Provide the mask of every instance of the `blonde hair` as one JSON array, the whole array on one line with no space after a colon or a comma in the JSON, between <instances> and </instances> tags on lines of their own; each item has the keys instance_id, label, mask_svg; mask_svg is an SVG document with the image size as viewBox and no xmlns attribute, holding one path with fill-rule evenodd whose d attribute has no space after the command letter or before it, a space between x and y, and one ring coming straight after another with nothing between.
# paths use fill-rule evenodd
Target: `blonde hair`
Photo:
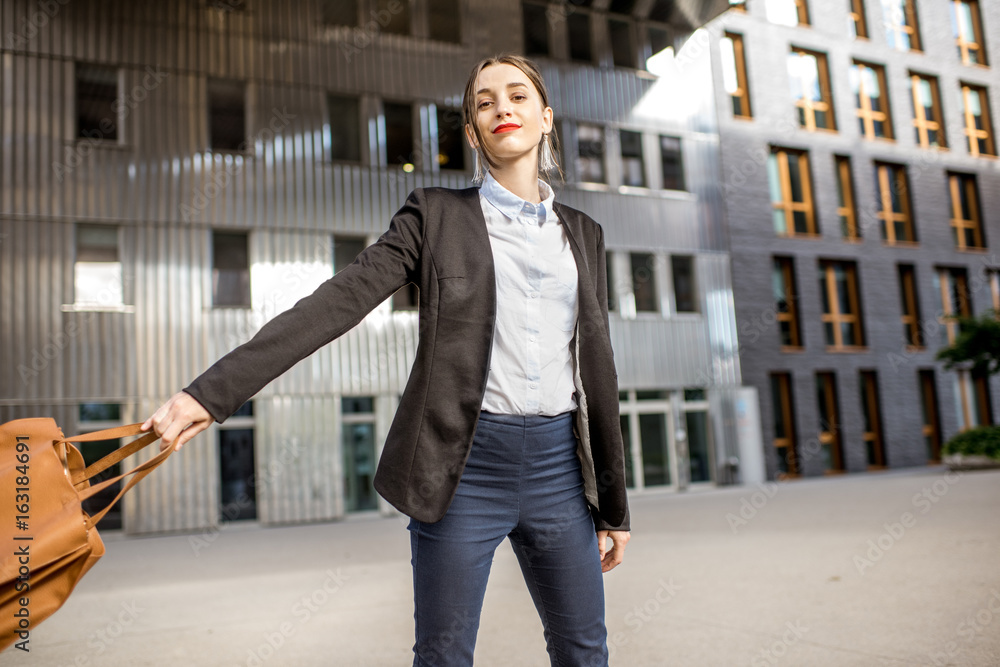
<instances>
[{"instance_id":1,"label":"blonde hair","mask_svg":"<svg viewBox=\"0 0 1000 667\"><path fill-rule=\"evenodd\" d=\"M473 67L466 85L462 104L464 124L470 125L479 146L476 150L477 158L477 180L481 178L479 165L481 162L483 171L487 166L498 167L497 161L484 144L482 135L476 121L475 99L476 95L475 87L479 74L489 66L504 64L515 66L526 75L540 95L542 108L550 106L548 93L541 72L534 62L522 56L511 54L503 54L485 58ZM551 168L555 169L562 179L563 173L556 157L558 150L558 140L554 126L548 134L543 134L538 146L538 155L541 159L546 142L549 142L548 150L551 157ZM540 177L545 178L547 172L540 158L538 170Z\"/></svg>"}]
</instances>

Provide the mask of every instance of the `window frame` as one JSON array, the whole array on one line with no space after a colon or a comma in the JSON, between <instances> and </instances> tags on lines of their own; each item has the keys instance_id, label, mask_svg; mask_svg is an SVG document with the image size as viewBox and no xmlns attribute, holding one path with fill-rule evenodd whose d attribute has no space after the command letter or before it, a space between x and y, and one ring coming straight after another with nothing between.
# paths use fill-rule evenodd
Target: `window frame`
<instances>
[{"instance_id":1,"label":"window frame","mask_svg":"<svg viewBox=\"0 0 1000 667\"><path fill-rule=\"evenodd\" d=\"M935 271L941 303L941 314L938 321L945 327L947 345L953 345L958 335L958 323L952 317L967 317L972 315L971 297L968 286L968 274L965 267L947 266L938 266ZM954 294L957 298L957 303L953 302L952 285L954 281Z\"/></svg>"},{"instance_id":2,"label":"window frame","mask_svg":"<svg viewBox=\"0 0 1000 667\"><path fill-rule=\"evenodd\" d=\"M985 250L986 246L976 175L947 171L949 192L951 203L951 212L950 225L955 234L956 248L960 250ZM960 193L960 188L964 188L969 205L971 219L963 218ZM971 230L975 240L973 245L966 245L965 230Z\"/></svg>"},{"instance_id":3,"label":"window frame","mask_svg":"<svg viewBox=\"0 0 1000 667\"><path fill-rule=\"evenodd\" d=\"M734 118L745 120L753 120L753 115L750 96L746 55L743 34L727 31L722 36L729 41L732 47L737 89L729 93L732 105L731 109ZM740 105L740 109L745 109L745 113L737 113L736 109L737 101Z\"/></svg>"},{"instance_id":4,"label":"window frame","mask_svg":"<svg viewBox=\"0 0 1000 667\"><path fill-rule=\"evenodd\" d=\"M207 152L226 155L252 156L254 152L254 145L249 140L251 136L250 128L251 124L249 99L250 89L247 81L235 78L208 76L205 80L205 96L206 107L205 111L207 148ZM234 147L213 146L212 127L213 123L212 85L213 81L223 85L229 84L241 89L243 125L242 141Z\"/></svg>"},{"instance_id":5,"label":"window frame","mask_svg":"<svg viewBox=\"0 0 1000 667\"><path fill-rule=\"evenodd\" d=\"M781 351L801 351L804 347L802 339L798 302L799 300L794 268L794 258L790 256L773 256L772 261L772 281L779 273L783 290L786 309L782 309L779 303L775 302L775 316L779 329L779 338ZM782 325L787 325L791 342L785 344Z\"/></svg>"},{"instance_id":6,"label":"window frame","mask_svg":"<svg viewBox=\"0 0 1000 667\"><path fill-rule=\"evenodd\" d=\"M856 59L852 63L852 68L856 73L858 89L853 91L857 103L859 97L862 107L855 106L855 115L861 122L863 127L861 135L867 140L878 140L895 141L894 125L891 116L891 107L889 99L885 66ZM872 106L872 98L864 88L864 73L866 69L873 72L878 82L880 94L878 98L879 103L877 108ZM875 125L876 121L882 121L885 131L883 136L876 136L875 131Z\"/></svg>"},{"instance_id":7,"label":"window frame","mask_svg":"<svg viewBox=\"0 0 1000 667\"><path fill-rule=\"evenodd\" d=\"M876 219L880 222L882 242L888 245L916 246L919 242L916 231L910 192L908 173L905 165L875 160L877 202L880 207L876 212ZM903 210L899 212L895 211L892 204L892 192L896 190ZM907 238L901 239L896 237L896 222L903 222Z\"/></svg>"},{"instance_id":8,"label":"window frame","mask_svg":"<svg viewBox=\"0 0 1000 667\"><path fill-rule=\"evenodd\" d=\"M938 80L936 76L909 71L909 80L911 104L917 146L926 149L947 150L948 146ZM926 108L919 98L920 84L923 80L929 83L932 100L932 118L928 119L926 115ZM936 131L938 135L938 145L934 146L929 143L929 131Z\"/></svg>"},{"instance_id":9,"label":"window frame","mask_svg":"<svg viewBox=\"0 0 1000 667\"><path fill-rule=\"evenodd\" d=\"M885 455L881 408L881 398L878 385L878 372L873 369L860 369L859 374L859 397L861 401L862 413L862 440L865 444L869 471L887 468ZM867 430L863 429L865 425L872 427Z\"/></svg>"},{"instance_id":10,"label":"window frame","mask_svg":"<svg viewBox=\"0 0 1000 667\"><path fill-rule=\"evenodd\" d=\"M856 199L851 158L844 155L835 155L835 167L837 171L838 195L838 218L841 222L841 234L845 240L855 242L863 240L858 222Z\"/></svg>"},{"instance_id":11,"label":"window frame","mask_svg":"<svg viewBox=\"0 0 1000 667\"><path fill-rule=\"evenodd\" d=\"M951 16L953 23L953 32L961 61L963 65L984 67L989 67L989 62L982 23L981 9L978 0L951 0ZM962 35L961 24L958 14L960 5L967 5L971 16L974 41L969 41L966 36ZM970 51L979 51L981 62L972 62L970 58ZM954 34L957 30L958 35Z\"/></svg>"},{"instance_id":12,"label":"window frame","mask_svg":"<svg viewBox=\"0 0 1000 667\"><path fill-rule=\"evenodd\" d=\"M73 139L77 142L87 142L93 145L110 147L125 145L124 133L125 107L117 104L123 97L123 91L124 85L122 68L106 64L79 60L74 62L73 83ZM111 101L111 111L114 117L107 120L114 122L114 137L103 136L111 133L100 128L104 117L98 123L97 132L100 136L93 136L86 134L89 130L85 130L80 127L80 89L81 69L100 70L106 70L114 73L115 87L115 96Z\"/></svg>"},{"instance_id":13,"label":"window frame","mask_svg":"<svg viewBox=\"0 0 1000 667\"><path fill-rule=\"evenodd\" d=\"M886 6L883 1L883 22L886 32L886 41L889 48L902 52L922 52L923 48L915 4L915 0L902 0L905 5L903 9L903 23L894 23L892 17L886 15ZM904 34L908 36L910 44L909 48L905 49L900 48L898 38Z\"/></svg>"},{"instance_id":14,"label":"window frame","mask_svg":"<svg viewBox=\"0 0 1000 667\"><path fill-rule=\"evenodd\" d=\"M772 146L770 156L776 159L781 190L782 198L781 202L772 201L772 210L783 210L785 219L785 233L775 232L779 237L818 238L820 234L816 220L815 202L813 196L812 178L808 151L777 146ZM797 155L804 201L796 202L791 199L792 195L791 179L788 167L788 155ZM807 232L796 232L794 212L803 212L806 216Z\"/></svg>"},{"instance_id":15,"label":"window frame","mask_svg":"<svg viewBox=\"0 0 1000 667\"><path fill-rule=\"evenodd\" d=\"M904 328L904 338L907 350L920 350L925 349L925 343L921 321L919 301L916 280L916 270L914 264L897 264L897 275L900 288L901 308L901 322Z\"/></svg>"},{"instance_id":16,"label":"window frame","mask_svg":"<svg viewBox=\"0 0 1000 667\"><path fill-rule=\"evenodd\" d=\"M779 463L778 470L778 477L791 478L800 476L799 464L796 449L795 406L792 396L792 374L786 371L770 373L773 423L774 430L772 443L778 456L784 459L786 471ZM779 437L777 427L780 420L785 436ZM774 401L776 392L778 396L778 403Z\"/></svg>"},{"instance_id":17,"label":"window frame","mask_svg":"<svg viewBox=\"0 0 1000 667\"><path fill-rule=\"evenodd\" d=\"M817 81L819 81L821 101L810 100L806 95L794 100L794 106L804 114L805 126L800 119L799 126L808 131L822 131L837 132L837 126L829 70L827 54L793 45L790 48L790 54L796 54L801 58L812 56L815 60ZM816 123L816 115L818 111L826 112L829 122L829 127L819 127ZM791 81L791 71L789 77ZM804 92L805 86L802 86Z\"/></svg>"},{"instance_id":18,"label":"window frame","mask_svg":"<svg viewBox=\"0 0 1000 667\"><path fill-rule=\"evenodd\" d=\"M250 245L251 234L248 230L223 228L225 229L209 229L211 266L210 274L211 278L210 293L210 302L213 310L236 309L252 309L253 297L252 274L252 253ZM246 288L244 294L246 299L238 303L219 303L217 285L217 263L216 248L218 241L217 236L242 236L246 242Z\"/></svg>"},{"instance_id":19,"label":"window frame","mask_svg":"<svg viewBox=\"0 0 1000 667\"><path fill-rule=\"evenodd\" d=\"M851 4L848 16L852 30L854 39L869 39L867 19L864 0L849 0Z\"/></svg>"},{"instance_id":20,"label":"window frame","mask_svg":"<svg viewBox=\"0 0 1000 667\"><path fill-rule=\"evenodd\" d=\"M960 82L962 93L963 105L964 133L967 139L967 147L971 156L976 157L997 157L996 145L989 104L989 97L986 87L964 82ZM978 95L981 112L982 129L976 128L976 116L971 112L970 96L974 94ZM980 149L979 142L985 140L985 151Z\"/></svg>"},{"instance_id":21,"label":"window frame","mask_svg":"<svg viewBox=\"0 0 1000 667\"><path fill-rule=\"evenodd\" d=\"M820 259L819 264L823 274L823 287L826 291L827 301L831 312L822 312L820 319L824 326L824 343L828 352L837 352L842 351L853 352L867 349L861 309L860 291L858 286L857 263L853 261ZM838 265L844 268L849 308L851 312L844 313L840 312L835 269ZM844 343L841 325L847 323L853 331L855 340L861 342L850 345ZM832 344L826 340L825 325L831 324L834 340Z\"/></svg>"},{"instance_id":22,"label":"window frame","mask_svg":"<svg viewBox=\"0 0 1000 667\"><path fill-rule=\"evenodd\" d=\"M841 434L841 416L839 408L839 398L837 394L837 386L836 373L832 371L817 371L815 377L817 392L817 398L818 416L820 420L818 437L821 447L828 446L830 455L830 467L825 470L823 474L836 474L844 471L843 449ZM820 395L819 384L822 384L826 400L824 405Z\"/></svg>"}]
</instances>

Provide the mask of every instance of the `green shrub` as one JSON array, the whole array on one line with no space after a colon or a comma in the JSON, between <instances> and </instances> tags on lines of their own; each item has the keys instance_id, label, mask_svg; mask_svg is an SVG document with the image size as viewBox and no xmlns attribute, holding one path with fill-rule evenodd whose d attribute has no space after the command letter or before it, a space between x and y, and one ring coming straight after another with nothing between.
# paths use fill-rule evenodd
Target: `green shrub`
<instances>
[{"instance_id":1,"label":"green shrub","mask_svg":"<svg viewBox=\"0 0 1000 667\"><path fill-rule=\"evenodd\" d=\"M985 455L994 459L1000 460L1000 426L984 426L965 431L955 436L944 445L944 453L951 454L976 455Z\"/></svg>"}]
</instances>

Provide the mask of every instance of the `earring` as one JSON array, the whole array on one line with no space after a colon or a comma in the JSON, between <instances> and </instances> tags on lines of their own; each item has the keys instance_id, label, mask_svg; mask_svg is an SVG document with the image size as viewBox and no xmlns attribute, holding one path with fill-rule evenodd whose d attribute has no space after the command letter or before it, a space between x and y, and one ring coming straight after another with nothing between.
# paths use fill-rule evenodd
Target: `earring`
<instances>
[{"instance_id":1,"label":"earring","mask_svg":"<svg viewBox=\"0 0 1000 667\"><path fill-rule=\"evenodd\" d=\"M475 185L481 185L485 178L486 169L484 160L480 149L475 149L475 166L473 178L472 180Z\"/></svg>"},{"instance_id":2,"label":"earring","mask_svg":"<svg viewBox=\"0 0 1000 667\"><path fill-rule=\"evenodd\" d=\"M550 145L550 138L549 134L544 134L542 142L539 151L539 171L546 172L556 169L556 165Z\"/></svg>"}]
</instances>

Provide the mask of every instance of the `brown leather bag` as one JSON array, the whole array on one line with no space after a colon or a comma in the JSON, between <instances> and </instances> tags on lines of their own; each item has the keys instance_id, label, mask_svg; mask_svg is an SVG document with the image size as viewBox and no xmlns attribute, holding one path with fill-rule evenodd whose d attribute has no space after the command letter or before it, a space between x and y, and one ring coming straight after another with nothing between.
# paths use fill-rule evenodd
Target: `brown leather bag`
<instances>
[{"instance_id":1,"label":"brown leather bag","mask_svg":"<svg viewBox=\"0 0 1000 667\"><path fill-rule=\"evenodd\" d=\"M103 430L67 439L52 418L16 420L0 425L0 536L0 648L0 652L12 644L24 651L29 650L30 630L61 607L78 582L106 551L95 526L126 492L169 457L173 449L169 448L125 473L91 486L91 478L157 440L154 433L146 434L87 467L80 452L71 442L89 442L141 435L140 425L136 424ZM108 505L91 517L82 508L82 502L130 475L132 476Z\"/></svg>"}]
</instances>

